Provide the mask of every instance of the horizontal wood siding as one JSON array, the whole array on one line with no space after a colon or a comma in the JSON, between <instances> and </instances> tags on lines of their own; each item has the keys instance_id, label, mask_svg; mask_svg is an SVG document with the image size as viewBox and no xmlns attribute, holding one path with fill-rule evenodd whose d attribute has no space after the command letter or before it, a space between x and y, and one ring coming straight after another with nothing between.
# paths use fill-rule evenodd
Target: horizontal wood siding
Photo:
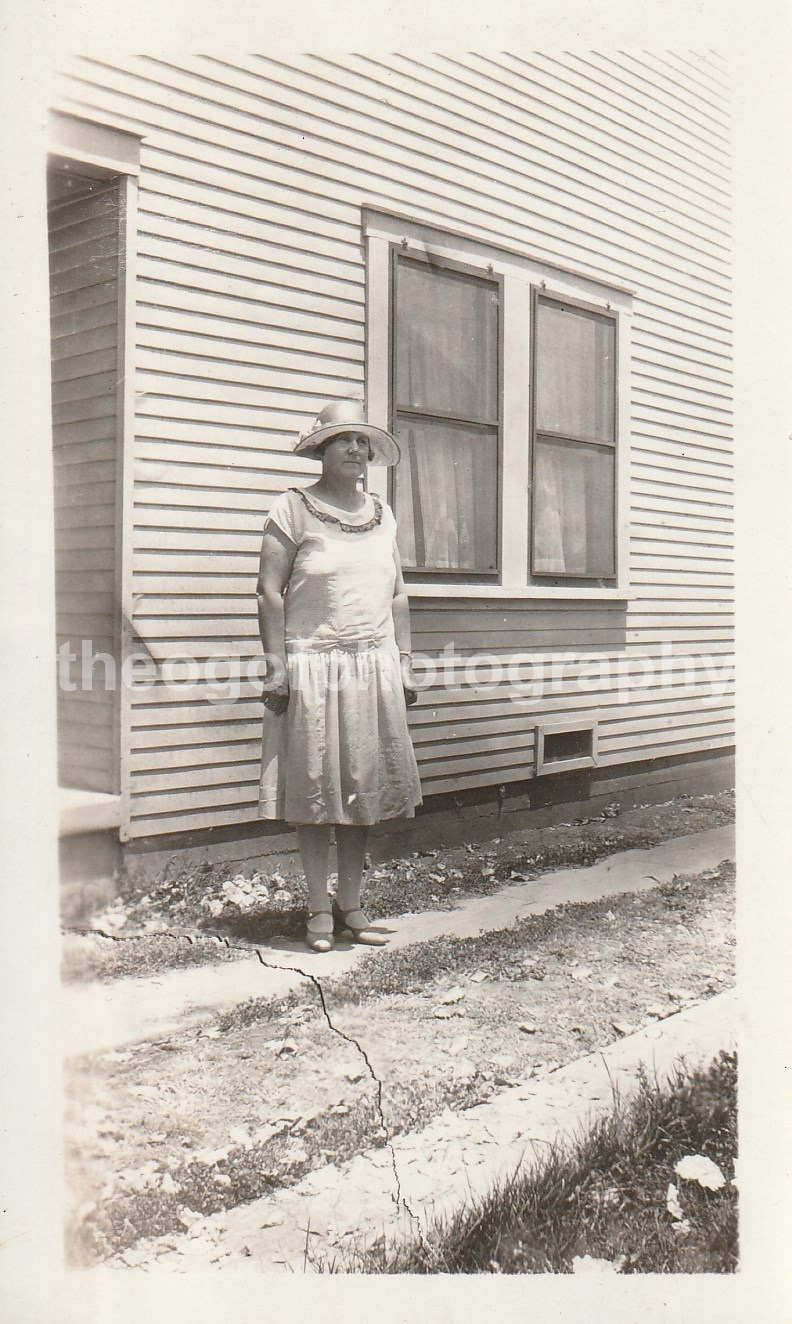
<instances>
[{"instance_id":1,"label":"horizontal wood siding","mask_svg":"<svg viewBox=\"0 0 792 1324\"><path fill-rule=\"evenodd\" d=\"M81 688L81 641L90 640L93 655L103 652L117 661L116 545L117 418L119 283L119 182L80 181L72 177L73 192L66 195L56 182L48 212L51 303L51 334L55 518L57 646L67 643L78 660L70 672L74 690L58 685L59 778L61 785L112 794L118 786L117 691L104 685L105 667L99 660L93 667L92 689Z\"/></svg>"},{"instance_id":2,"label":"horizontal wood siding","mask_svg":"<svg viewBox=\"0 0 792 1324\"><path fill-rule=\"evenodd\" d=\"M232 652L246 662L258 652L253 593L262 520L275 495L316 472L290 454L294 438L329 398L364 388L365 274L360 230L363 203L508 247L592 278L635 290L632 357L630 601L623 605L560 601L491 603L414 600L415 647L436 655L452 637L462 656L454 688L431 688L410 716L426 794L532 776L536 722L549 715L599 723L599 759L604 764L715 749L732 744L732 437L728 111L722 62L687 52L656 54L351 56L131 58L121 66L79 59L61 77L57 108L147 132L142 146L138 221L134 563L136 645L157 661ZM234 703L217 686L168 691L161 674L133 699L132 836L246 822L254 819L261 706L248 680ZM521 651L551 662L565 652L589 652L611 662L615 677L601 692L580 692L573 670L534 704L464 678L464 660L478 650L507 661ZM103 482L100 420L77 420L65 378L59 426L76 444L75 465L96 466L96 484ZM64 527L63 569L92 570L90 558L104 553L98 524ZM98 387L108 379L101 308L86 301L85 365ZM655 666L651 684L620 690L617 668L642 654ZM721 686L716 697L701 664L686 687L685 656L704 653Z\"/></svg>"}]
</instances>

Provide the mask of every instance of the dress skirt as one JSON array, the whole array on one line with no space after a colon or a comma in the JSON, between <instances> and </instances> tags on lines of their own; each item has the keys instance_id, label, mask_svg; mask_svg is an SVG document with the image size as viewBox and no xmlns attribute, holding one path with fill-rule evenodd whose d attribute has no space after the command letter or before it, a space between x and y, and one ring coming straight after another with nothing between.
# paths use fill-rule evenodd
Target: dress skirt
<instances>
[{"instance_id":1,"label":"dress skirt","mask_svg":"<svg viewBox=\"0 0 792 1324\"><path fill-rule=\"evenodd\" d=\"M297 823L372 825L384 819L413 816L415 807L421 803L420 780L408 728L398 652L393 640L344 643L340 646L287 646L290 697L287 712L277 716L265 709L259 811L262 817Z\"/></svg>"}]
</instances>

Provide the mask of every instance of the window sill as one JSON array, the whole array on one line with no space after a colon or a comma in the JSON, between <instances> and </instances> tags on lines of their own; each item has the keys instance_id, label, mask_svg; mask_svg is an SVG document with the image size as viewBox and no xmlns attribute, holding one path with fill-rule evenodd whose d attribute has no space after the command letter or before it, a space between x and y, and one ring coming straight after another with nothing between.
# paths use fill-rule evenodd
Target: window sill
<instances>
[{"instance_id":1,"label":"window sill","mask_svg":"<svg viewBox=\"0 0 792 1324\"><path fill-rule=\"evenodd\" d=\"M63 837L77 834L117 829L121 823L121 801L120 796L71 788L59 787L59 836Z\"/></svg>"},{"instance_id":2,"label":"window sill","mask_svg":"<svg viewBox=\"0 0 792 1324\"><path fill-rule=\"evenodd\" d=\"M555 759L543 762L535 768L535 776L540 777L571 771L578 771L593 768L598 766L596 759L590 756L579 757L581 758Z\"/></svg>"},{"instance_id":3,"label":"window sill","mask_svg":"<svg viewBox=\"0 0 792 1324\"><path fill-rule=\"evenodd\" d=\"M406 584L408 598L475 598L501 601L508 600L564 600L610 602L629 602L637 595L632 592L617 588L596 586L588 587L523 586L511 587L501 585L449 583L413 583Z\"/></svg>"}]
</instances>

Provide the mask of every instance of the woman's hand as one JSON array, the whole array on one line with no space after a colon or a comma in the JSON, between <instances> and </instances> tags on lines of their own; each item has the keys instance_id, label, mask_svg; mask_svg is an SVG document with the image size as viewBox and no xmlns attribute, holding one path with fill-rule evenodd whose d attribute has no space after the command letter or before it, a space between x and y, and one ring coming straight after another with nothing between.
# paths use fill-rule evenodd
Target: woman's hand
<instances>
[{"instance_id":1,"label":"woman's hand","mask_svg":"<svg viewBox=\"0 0 792 1324\"><path fill-rule=\"evenodd\" d=\"M417 703L418 699L418 686L412 670L412 660L410 655L406 653L400 653L400 666L406 706L409 707Z\"/></svg>"},{"instance_id":2,"label":"woman's hand","mask_svg":"<svg viewBox=\"0 0 792 1324\"><path fill-rule=\"evenodd\" d=\"M290 694L290 688L288 680L282 668L275 668L268 662L263 684L264 688L262 698L263 705L275 715L281 715L287 710Z\"/></svg>"}]
</instances>

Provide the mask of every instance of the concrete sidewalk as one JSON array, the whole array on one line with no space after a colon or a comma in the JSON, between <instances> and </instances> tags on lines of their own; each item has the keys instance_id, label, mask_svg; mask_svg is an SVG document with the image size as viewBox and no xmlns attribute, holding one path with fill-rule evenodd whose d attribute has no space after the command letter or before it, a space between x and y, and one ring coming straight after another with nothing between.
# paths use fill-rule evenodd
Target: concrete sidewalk
<instances>
[{"instance_id":1,"label":"concrete sidewalk","mask_svg":"<svg viewBox=\"0 0 792 1324\"><path fill-rule=\"evenodd\" d=\"M62 1048L65 1056L102 1052L133 1042L163 1038L196 1025L251 998L279 998L304 985L306 975L332 977L348 972L373 949L346 943L325 955L312 954L302 944L283 941L251 949L249 959L226 964L209 964L142 978L64 986L62 998ZM389 935L388 951L443 936L467 937L506 927L529 914L539 914L563 904L598 900L608 896L647 890L682 873L698 873L734 856L734 828L730 825L671 840L645 850L632 850L613 855L589 867L547 873L535 880L507 885L493 895L466 898L454 910L432 911L392 918L376 925Z\"/></svg>"},{"instance_id":2,"label":"concrete sidewalk","mask_svg":"<svg viewBox=\"0 0 792 1324\"><path fill-rule=\"evenodd\" d=\"M397 1136L389 1145L363 1153L346 1163L315 1170L293 1187L202 1220L182 1236L168 1237L166 1249L155 1241L136 1245L120 1262L183 1272L198 1264L311 1273L311 1259L324 1259L345 1270L339 1251L370 1247L381 1236L389 1247L426 1229L430 1219L450 1214L491 1190L497 1179L509 1176L520 1163L528 1169L550 1144L567 1142L595 1119L612 1111L615 1097L626 1102L636 1091L639 1067L661 1082L681 1063L689 1069L708 1065L720 1051L735 1049L738 1011L733 990L681 1012L537 1080L533 1078L500 1092L494 1100L457 1114L448 1109L421 1132Z\"/></svg>"}]
</instances>

